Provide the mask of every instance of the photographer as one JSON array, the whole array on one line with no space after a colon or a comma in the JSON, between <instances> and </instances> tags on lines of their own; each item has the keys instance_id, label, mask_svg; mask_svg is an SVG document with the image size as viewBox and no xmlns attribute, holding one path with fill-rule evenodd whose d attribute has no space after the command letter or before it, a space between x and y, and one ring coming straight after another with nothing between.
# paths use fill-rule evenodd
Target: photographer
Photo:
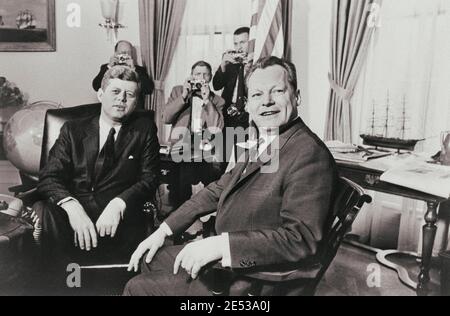
<instances>
[{"instance_id":1,"label":"photographer","mask_svg":"<svg viewBox=\"0 0 450 316\"><path fill-rule=\"evenodd\" d=\"M192 133L198 133L205 129L213 127L221 130L224 126L224 121L222 112L225 102L221 97L214 94L209 87L212 75L212 69L210 65L202 60L193 65L191 74L185 81L183 86L177 86L173 88L171 95L165 109L164 118L166 124L171 124L174 129L178 127L187 128ZM174 143L180 140L171 136L171 142Z\"/></svg>"},{"instance_id":2,"label":"photographer","mask_svg":"<svg viewBox=\"0 0 450 316\"><path fill-rule=\"evenodd\" d=\"M154 85L148 74L146 68L136 65L133 59L133 47L131 43L127 41L119 41L115 47L115 51L114 55L110 58L110 62L101 66L100 71L93 81L92 84L94 90L97 91L100 89L103 78L107 71L111 68L118 65L127 66L136 72L139 76L141 91L138 102L138 109L144 109L145 105L145 95L151 95L154 89Z\"/></svg>"},{"instance_id":3,"label":"photographer","mask_svg":"<svg viewBox=\"0 0 450 316\"><path fill-rule=\"evenodd\" d=\"M213 86L216 91L223 90L222 96L225 101L224 115L225 123L225 127L240 127L247 128L249 125L249 121L248 113L245 112L245 101L246 97L245 88L245 75L252 61L252 57L249 53L249 37L250 29L246 26L235 31L234 36L234 50L228 51L224 53L222 62L213 79Z\"/></svg>"},{"instance_id":4,"label":"photographer","mask_svg":"<svg viewBox=\"0 0 450 316\"><path fill-rule=\"evenodd\" d=\"M177 86L173 88L172 92L164 111L164 118L165 124L172 124L172 132L170 138L171 144L176 144L183 140L191 140L191 137L183 137L187 134L191 136L200 134L207 129L214 128L220 131L224 128L224 121L222 112L225 101L219 96L213 93L210 88L210 83L212 76L212 70L211 65L203 61L199 61L192 66L191 74L185 81L183 86ZM183 163L180 169L182 182L170 186L170 196L171 204L176 208L191 197L192 193L191 186L202 182L205 186L216 180L220 177L220 167L210 163L203 162L199 163ZM200 148L204 152L208 152L206 145L204 149ZM180 135L180 131L184 132L184 135ZM189 144L194 151L193 145Z\"/></svg>"}]
</instances>

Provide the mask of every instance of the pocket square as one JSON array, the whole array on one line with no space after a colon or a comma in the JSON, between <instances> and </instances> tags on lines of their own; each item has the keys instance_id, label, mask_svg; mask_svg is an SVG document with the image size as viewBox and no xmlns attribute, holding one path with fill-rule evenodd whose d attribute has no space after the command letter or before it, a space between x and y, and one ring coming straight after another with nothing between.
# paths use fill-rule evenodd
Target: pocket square
<instances>
[{"instance_id":1,"label":"pocket square","mask_svg":"<svg viewBox=\"0 0 450 316\"><path fill-rule=\"evenodd\" d=\"M134 160L134 156L129 156L128 160Z\"/></svg>"}]
</instances>

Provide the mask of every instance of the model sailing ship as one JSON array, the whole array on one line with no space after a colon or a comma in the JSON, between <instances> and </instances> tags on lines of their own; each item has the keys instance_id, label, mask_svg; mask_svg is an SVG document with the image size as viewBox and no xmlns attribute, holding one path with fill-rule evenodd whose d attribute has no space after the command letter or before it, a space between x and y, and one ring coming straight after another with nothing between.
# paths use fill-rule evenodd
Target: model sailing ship
<instances>
[{"instance_id":1,"label":"model sailing ship","mask_svg":"<svg viewBox=\"0 0 450 316\"><path fill-rule=\"evenodd\" d=\"M36 20L34 16L31 11L27 10L19 12L19 13L16 19L16 24L18 29L22 30L27 29L35 29L36 27Z\"/></svg>"},{"instance_id":2,"label":"model sailing ship","mask_svg":"<svg viewBox=\"0 0 450 316\"><path fill-rule=\"evenodd\" d=\"M402 150L410 151L414 151L415 147L420 140L414 139L406 139L406 125L407 121L406 110L406 97L403 97L402 108L401 124L400 133L400 137L390 137L391 131L391 112L390 95L388 90L387 97L386 107L385 109L386 113L386 117L384 121L383 128L383 134L379 135L375 134L376 124L376 118L375 103L374 101L371 122L371 135L365 134L359 135L363 140L364 145L373 146L378 149L379 147L384 148L397 149L399 153Z\"/></svg>"}]
</instances>

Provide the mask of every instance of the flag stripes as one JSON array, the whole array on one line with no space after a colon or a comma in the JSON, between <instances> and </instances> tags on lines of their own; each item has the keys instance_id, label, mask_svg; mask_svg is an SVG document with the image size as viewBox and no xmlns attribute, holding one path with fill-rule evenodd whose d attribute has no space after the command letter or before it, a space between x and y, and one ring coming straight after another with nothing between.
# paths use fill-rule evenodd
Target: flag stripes
<instances>
[{"instance_id":1,"label":"flag stripes","mask_svg":"<svg viewBox=\"0 0 450 316\"><path fill-rule=\"evenodd\" d=\"M251 21L250 44L250 52L254 54L254 60L256 61L262 57L272 56L283 57L284 53L284 43L282 7L282 0L253 0L252 7L253 14Z\"/></svg>"}]
</instances>

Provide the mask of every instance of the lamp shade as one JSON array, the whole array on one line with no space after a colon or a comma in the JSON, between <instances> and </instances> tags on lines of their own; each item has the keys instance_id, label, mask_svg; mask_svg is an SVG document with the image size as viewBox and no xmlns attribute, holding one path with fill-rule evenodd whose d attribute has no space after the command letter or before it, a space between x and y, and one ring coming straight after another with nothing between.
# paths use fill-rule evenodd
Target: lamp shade
<instances>
[{"instance_id":1,"label":"lamp shade","mask_svg":"<svg viewBox=\"0 0 450 316\"><path fill-rule=\"evenodd\" d=\"M103 17L107 20L110 20L115 19L116 16L117 0L101 0L101 8Z\"/></svg>"}]
</instances>

